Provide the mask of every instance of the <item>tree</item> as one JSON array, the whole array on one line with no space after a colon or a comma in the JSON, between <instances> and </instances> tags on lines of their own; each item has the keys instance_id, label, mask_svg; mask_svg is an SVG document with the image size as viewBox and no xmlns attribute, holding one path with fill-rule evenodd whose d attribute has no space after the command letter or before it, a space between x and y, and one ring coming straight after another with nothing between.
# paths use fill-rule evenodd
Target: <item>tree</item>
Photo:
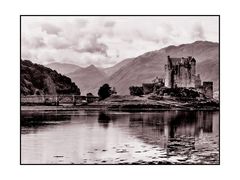
<instances>
[{"instance_id":1,"label":"tree","mask_svg":"<svg viewBox=\"0 0 240 180\"><path fill-rule=\"evenodd\" d=\"M129 87L130 93L130 95L135 96L140 96L144 94L143 91L143 87L134 86L130 86L132 87Z\"/></svg>"},{"instance_id":2,"label":"tree","mask_svg":"<svg viewBox=\"0 0 240 180\"><path fill-rule=\"evenodd\" d=\"M100 100L106 99L108 97L112 94L111 87L107 84L105 84L99 88L98 94L100 98Z\"/></svg>"}]
</instances>

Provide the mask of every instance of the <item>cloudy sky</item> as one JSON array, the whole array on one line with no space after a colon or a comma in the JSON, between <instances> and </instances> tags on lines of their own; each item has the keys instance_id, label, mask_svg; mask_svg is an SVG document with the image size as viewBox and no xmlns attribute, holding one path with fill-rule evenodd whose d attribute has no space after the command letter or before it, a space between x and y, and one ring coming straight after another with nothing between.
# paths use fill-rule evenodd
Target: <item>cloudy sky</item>
<instances>
[{"instance_id":1,"label":"cloudy sky","mask_svg":"<svg viewBox=\"0 0 240 180\"><path fill-rule=\"evenodd\" d=\"M22 59L28 59L34 62L42 64L46 64L54 62L71 63L85 67L91 64L101 67L108 67L117 63L126 58L135 57L149 51L160 49L169 45L178 45L184 43L190 43L199 40L205 40L218 42L218 17L161 17L157 16L149 17L99 17L69 16L64 17L60 16L56 17L52 16L48 17L44 16L36 17L23 16L21 20L21 53Z\"/></svg>"}]
</instances>

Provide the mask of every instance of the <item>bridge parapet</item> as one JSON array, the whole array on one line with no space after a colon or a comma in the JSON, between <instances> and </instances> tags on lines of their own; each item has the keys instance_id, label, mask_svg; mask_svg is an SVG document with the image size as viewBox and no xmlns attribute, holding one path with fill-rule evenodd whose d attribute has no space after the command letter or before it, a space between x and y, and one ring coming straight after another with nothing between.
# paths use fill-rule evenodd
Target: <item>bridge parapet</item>
<instances>
[{"instance_id":1,"label":"bridge parapet","mask_svg":"<svg viewBox=\"0 0 240 180\"><path fill-rule=\"evenodd\" d=\"M69 104L78 105L98 101L99 98L96 96L86 97L88 96L72 95L28 95L26 96L21 96L21 103L22 105L27 104L37 104L52 105Z\"/></svg>"}]
</instances>

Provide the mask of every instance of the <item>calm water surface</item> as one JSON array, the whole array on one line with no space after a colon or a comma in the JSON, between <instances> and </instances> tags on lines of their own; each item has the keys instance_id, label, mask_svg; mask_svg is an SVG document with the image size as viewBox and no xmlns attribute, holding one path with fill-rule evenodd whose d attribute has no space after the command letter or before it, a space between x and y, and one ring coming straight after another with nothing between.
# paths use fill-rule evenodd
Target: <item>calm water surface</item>
<instances>
[{"instance_id":1,"label":"calm water surface","mask_svg":"<svg viewBox=\"0 0 240 180\"><path fill-rule=\"evenodd\" d=\"M92 111L23 111L21 117L21 162L24 164L84 164L219 164L219 112L209 111L172 111L150 112L132 112Z\"/></svg>"}]
</instances>

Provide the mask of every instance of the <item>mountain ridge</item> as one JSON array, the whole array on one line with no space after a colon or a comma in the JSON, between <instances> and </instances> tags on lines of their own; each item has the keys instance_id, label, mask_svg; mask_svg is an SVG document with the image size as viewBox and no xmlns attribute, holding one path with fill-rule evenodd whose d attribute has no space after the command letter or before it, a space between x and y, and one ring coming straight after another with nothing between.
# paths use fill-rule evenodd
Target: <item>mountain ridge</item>
<instances>
[{"instance_id":1,"label":"mountain ridge","mask_svg":"<svg viewBox=\"0 0 240 180\"><path fill-rule=\"evenodd\" d=\"M81 90L82 94L85 95L90 92L91 92L92 86L98 83L103 79L107 78L107 76L105 72L99 68L93 65L89 65L88 67L84 68L80 68L71 73L67 74L67 76L71 78L78 86Z\"/></svg>"},{"instance_id":2,"label":"mountain ridge","mask_svg":"<svg viewBox=\"0 0 240 180\"><path fill-rule=\"evenodd\" d=\"M58 72L65 75L66 74L70 73L74 71L79 68L81 68L80 66L73 64L65 63L53 62L55 63L46 64L45 66L57 71Z\"/></svg>"}]
</instances>

